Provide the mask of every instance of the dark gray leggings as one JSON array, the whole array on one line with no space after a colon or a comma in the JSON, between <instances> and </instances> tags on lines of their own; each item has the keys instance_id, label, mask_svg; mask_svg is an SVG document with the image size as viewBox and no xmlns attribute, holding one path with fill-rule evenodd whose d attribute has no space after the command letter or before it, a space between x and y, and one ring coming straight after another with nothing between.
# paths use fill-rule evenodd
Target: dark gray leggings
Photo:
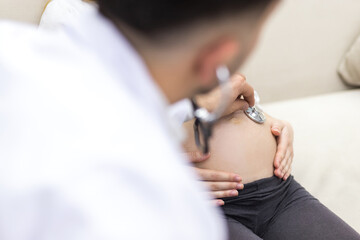
<instances>
[{"instance_id":1,"label":"dark gray leggings","mask_svg":"<svg viewBox=\"0 0 360 240\"><path fill-rule=\"evenodd\" d=\"M245 189L239 192L239 196L224 199L225 203L223 210L227 219L229 231L229 236L231 240L245 239L246 240L280 240L284 239L295 240L323 240L355 240L359 240L360 236L358 233L311 195L298 183L294 180L292 176L286 181L281 180L274 176L274 177L262 179L245 185Z\"/></svg>"}]
</instances>

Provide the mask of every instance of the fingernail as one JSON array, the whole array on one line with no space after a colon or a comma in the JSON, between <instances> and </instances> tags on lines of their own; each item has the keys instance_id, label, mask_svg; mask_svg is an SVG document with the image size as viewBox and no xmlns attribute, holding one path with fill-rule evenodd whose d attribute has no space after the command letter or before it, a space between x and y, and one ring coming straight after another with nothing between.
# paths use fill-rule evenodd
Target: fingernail
<instances>
[{"instance_id":1,"label":"fingernail","mask_svg":"<svg viewBox=\"0 0 360 240\"><path fill-rule=\"evenodd\" d=\"M219 200L216 202L218 206L220 206L224 205L224 202L221 200Z\"/></svg>"},{"instance_id":2,"label":"fingernail","mask_svg":"<svg viewBox=\"0 0 360 240\"><path fill-rule=\"evenodd\" d=\"M239 189L243 189L244 187L244 185L242 184L237 184L236 188Z\"/></svg>"},{"instance_id":3,"label":"fingernail","mask_svg":"<svg viewBox=\"0 0 360 240\"><path fill-rule=\"evenodd\" d=\"M238 191L234 190L233 189L230 193L231 196L237 196L238 195Z\"/></svg>"},{"instance_id":4,"label":"fingernail","mask_svg":"<svg viewBox=\"0 0 360 240\"><path fill-rule=\"evenodd\" d=\"M235 178L235 181L240 182L241 181L241 177L239 176L235 176L234 180Z\"/></svg>"}]
</instances>

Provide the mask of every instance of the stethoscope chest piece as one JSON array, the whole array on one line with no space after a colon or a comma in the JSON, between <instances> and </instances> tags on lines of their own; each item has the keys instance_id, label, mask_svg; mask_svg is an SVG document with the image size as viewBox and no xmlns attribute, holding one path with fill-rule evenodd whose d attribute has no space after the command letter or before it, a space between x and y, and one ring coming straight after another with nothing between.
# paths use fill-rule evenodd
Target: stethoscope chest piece
<instances>
[{"instance_id":1,"label":"stethoscope chest piece","mask_svg":"<svg viewBox=\"0 0 360 240\"><path fill-rule=\"evenodd\" d=\"M250 107L246 110L244 111L247 116L252 120L257 123L261 124L265 122L266 118L262 111L255 106L254 107Z\"/></svg>"}]
</instances>

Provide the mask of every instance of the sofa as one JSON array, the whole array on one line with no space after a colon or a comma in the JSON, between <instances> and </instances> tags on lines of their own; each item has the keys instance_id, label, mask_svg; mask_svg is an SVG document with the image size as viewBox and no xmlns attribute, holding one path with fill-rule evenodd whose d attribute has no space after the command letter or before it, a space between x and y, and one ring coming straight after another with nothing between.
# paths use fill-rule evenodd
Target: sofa
<instances>
[{"instance_id":1,"label":"sofa","mask_svg":"<svg viewBox=\"0 0 360 240\"><path fill-rule=\"evenodd\" d=\"M346 84L340 77L337 71L339 65L347 51L360 33L360 0L283 0L279 6L266 24L257 48L245 65L239 70L244 74L260 95L262 108L269 114L275 117L289 121L293 126L295 132L293 174L297 180L310 192L360 233L360 89ZM38 24L47 0L0 0L0 18L10 19L34 24Z\"/></svg>"},{"instance_id":2,"label":"sofa","mask_svg":"<svg viewBox=\"0 0 360 240\"><path fill-rule=\"evenodd\" d=\"M256 50L247 63L241 70L261 96L263 102L262 106L264 110L274 117L289 121L293 126L295 130L293 175L307 190L359 232L360 230L360 88L351 87L342 80L338 73L339 65L348 50L360 34L360 1L352 0L308 0L294 1L286 0L281 2L275 13L266 24L262 37Z\"/></svg>"}]
</instances>

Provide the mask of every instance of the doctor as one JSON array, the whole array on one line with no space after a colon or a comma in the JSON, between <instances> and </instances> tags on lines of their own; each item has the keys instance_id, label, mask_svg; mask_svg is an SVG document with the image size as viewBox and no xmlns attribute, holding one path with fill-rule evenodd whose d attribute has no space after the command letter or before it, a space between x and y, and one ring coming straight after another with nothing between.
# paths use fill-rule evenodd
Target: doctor
<instances>
[{"instance_id":1,"label":"doctor","mask_svg":"<svg viewBox=\"0 0 360 240\"><path fill-rule=\"evenodd\" d=\"M90 9L82 14L78 20L63 30L51 33L38 31L33 27L10 23L0 23L0 239L224 239L226 234L218 211L207 202L209 195L201 194L201 186L195 181L195 175L186 165L186 160L182 158L179 141L174 141L175 136L182 137L171 125L166 112L168 104L208 91L218 84L215 73L219 66L227 66L231 72L238 68L253 48L262 24L275 5L275 0L208 1L165 1L131 0L127 1L99 0L100 12ZM244 96L252 104L249 85L243 82L238 94Z\"/></svg>"}]
</instances>

